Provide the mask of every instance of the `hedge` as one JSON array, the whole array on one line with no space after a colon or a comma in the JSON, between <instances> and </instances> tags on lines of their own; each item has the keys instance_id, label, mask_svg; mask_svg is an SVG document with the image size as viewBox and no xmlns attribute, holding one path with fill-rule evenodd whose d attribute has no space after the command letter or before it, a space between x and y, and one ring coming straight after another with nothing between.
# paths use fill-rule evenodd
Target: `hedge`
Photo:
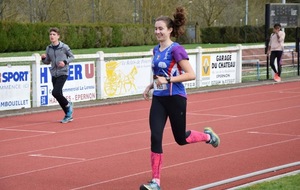
<instances>
[{"instance_id":1,"label":"hedge","mask_svg":"<svg viewBox=\"0 0 300 190\"><path fill-rule=\"evenodd\" d=\"M225 27L219 27L201 28L201 35L202 43L225 43L223 44L230 43L253 43L264 42L265 40L265 27L263 26L251 26L235 27L227 26ZM286 35L285 40L285 42L295 42L296 36L296 29L294 28L286 28L285 31ZM272 32L272 29L268 29L268 38Z\"/></svg>"},{"instance_id":2,"label":"hedge","mask_svg":"<svg viewBox=\"0 0 300 190\"><path fill-rule=\"evenodd\" d=\"M110 47L129 46L152 45L158 44L154 32L154 27L149 25L119 24L110 24L106 23L73 25L72 24L38 23L33 24L29 23L0 22L0 53L8 52L29 51L37 51L44 50L49 43L49 29L52 27L58 27L61 32L61 40L67 43L72 49L93 48ZM229 26L223 27L219 27L199 28L198 25L195 29L197 35L196 40L191 40L185 35L175 40L181 43L190 43L191 41L195 43L250 43L265 42L264 26L253 26L233 27ZM295 42L296 28L285 28L286 36L285 42ZM271 34L272 30L271 28L267 33Z\"/></svg>"},{"instance_id":3,"label":"hedge","mask_svg":"<svg viewBox=\"0 0 300 190\"><path fill-rule=\"evenodd\" d=\"M110 47L128 46L137 45L153 45L157 43L154 33L153 26L142 26L130 24L125 25L123 24L93 24L81 25L59 24L45 24L43 23L37 24L19 23L5 22L0 22L0 53L7 52L30 51L37 51L44 50L49 43L49 29L52 27L59 27L61 34L60 40L66 42L73 49L91 48Z\"/></svg>"}]
</instances>

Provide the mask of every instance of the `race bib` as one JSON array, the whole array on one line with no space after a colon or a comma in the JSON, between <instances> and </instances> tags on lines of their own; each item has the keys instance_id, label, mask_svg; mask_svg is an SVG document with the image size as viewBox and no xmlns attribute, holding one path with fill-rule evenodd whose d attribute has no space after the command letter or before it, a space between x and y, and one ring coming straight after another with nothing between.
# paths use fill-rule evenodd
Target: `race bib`
<instances>
[{"instance_id":1,"label":"race bib","mask_svg":"<svg viewBox=\"0 0 300 190\"><path fill-rule=\"evenodd\" d=\"M156 84L156 80L158 79L155 79L153 83L154 89L155 90L166 90L167 88L167 84L163 84L159 86Z\"/></svg>"}]
</instances>

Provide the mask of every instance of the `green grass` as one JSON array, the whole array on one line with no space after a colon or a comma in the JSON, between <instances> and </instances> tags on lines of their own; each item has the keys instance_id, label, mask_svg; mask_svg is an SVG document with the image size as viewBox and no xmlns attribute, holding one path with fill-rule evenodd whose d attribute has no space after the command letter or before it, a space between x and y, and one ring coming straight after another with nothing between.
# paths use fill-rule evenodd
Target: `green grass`
<instances>
[{"instance_id":1,"label":"green grass","mask_svg":"<svg viewBox=\"0 0 300 190\"><path fill-rule=\"evenodd\" d=\"M242 75L242 82L255 81L262 80L266 80L267 78L267 71L266 67L260 67L259 74L259 78L258 76L258 72L256 67L251 67L253 68L248 68L246 72L246 70L243 70ZM293 65L287 65L282 68L282 72L281 76L283 79L297 76L297 66ZM272 77L271 70L269 70L269 78L271 79ZM300 188L298 189L300 190Z\"/></svg>"},{"instance_id":2,"label":"green grass","mask_svg":"<svg viewBox=\"0 0 300 190\"><path fill-rule=\"evenodd\" d=\"M298 175L293 175L285 177L272 181L268 181L261 183L256 184L245 188L241 188L238 190L299 190L300 188L300 174L296 174Z\"/></svg>"}]
</instances>

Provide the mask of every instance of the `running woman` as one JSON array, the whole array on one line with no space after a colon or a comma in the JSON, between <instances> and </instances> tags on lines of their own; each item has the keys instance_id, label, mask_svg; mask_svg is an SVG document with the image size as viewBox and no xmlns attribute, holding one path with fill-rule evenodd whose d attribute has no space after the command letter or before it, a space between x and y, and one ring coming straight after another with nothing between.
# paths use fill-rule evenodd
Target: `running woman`
<instances>
[{"instance_id":1,"label":"running woman","mask_svg":"<svg viewBox=\"0 0 300 190\"><path fill-rule=\"evenodd\" d=\"M186 22L186 16L185 9L181 7L178 7L173 15L175 19L165 16L158 17L155 22L155 34L159 43L153 50L152 70L154 79L152 83L147 86L143 94L144 100L149 100L149 91L154 88L152 102L150 110L149 121L151 133L151 148L150 157L152 169L152 180L148 183L141 185L139 190L160 190L160 175L162 167L163 157L163 150L162 145L163 133L167 119L169 118L174 138L179 145L184 145L199 142L205 142L210 144L214 147L218 147L220 143L220 139L211 128L205 128L204 132L200 132L192 130L186 131L186 118L187 96L185 88L182 82L195 79L195 74L189 62L189 59L187 53L183 47L177 43L172 41L171 37L178 37L184 33L184 26Z\"/></svg>"},{"instance_id":2,"label":"running woman","mask_svg":"<svg viewBox=\"0 0 300 190\"><path fill-rule=\"evenodd\" d=\"M273 32L271 35L267 54L270 55L270 65L275 74L274 75L274 79L276 82L280 82L281 80L281 66L282 56L284 48L284 44L285 34L286 33L281 30L281 25L277 23L278 24L274 24L273 31ZM275 63L275 58L277 58L277 68L276 70Z\"/></svg>"},{"instance_id":3,"label":"running woman","mask_svg":"<svg viewBox=\"0 0 300 190\"><path fill-rule=\"evenodd\" d=\"M61 121L61 123L67 123L73 120L73 104L66 99L63 95L63 91L62 90L65 83L68 77L69 71L69 63L74 60L74 56L71 50L68 45L60 41L59 42L60 33L58 28L51 28L49 31L49 37L51 44L47 46L46 50L46 54L41 54L42 62L45 64L51 64L50 71L52 77L52 81L53 87L52 94L58 102L65 114L64 118Z\"/></svg>"}]
</instances>

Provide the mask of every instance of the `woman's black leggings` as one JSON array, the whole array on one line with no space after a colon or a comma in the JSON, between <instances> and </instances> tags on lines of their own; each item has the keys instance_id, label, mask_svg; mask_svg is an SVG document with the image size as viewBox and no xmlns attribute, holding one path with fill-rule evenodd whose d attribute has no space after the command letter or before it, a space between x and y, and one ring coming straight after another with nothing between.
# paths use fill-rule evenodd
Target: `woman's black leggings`
<instances>
[{"instance_id":1,"label":"woman's black leggings","mask_svg":"<svg viewBox=\"0 0 300 190\"><path fill-rule=\"evenodd\" d=\"M281 74L281 59L283 51L271 51L270 60L270 65L273 71L278 74L279 77ZM275 63L275 58L277 58L277 71L275 65L274 61Z\"/></svg>"},{"instance_id":2,"label":"woman's black leggings","mask_svg":"<svg viewBox=\"0 0 300 190\"><path fill-rule=\"evenodd\" d=\"M150 114L149 118L151 134L151 151L155 153L163 153L162 146L163 133L166 123L168 116L169 118L171 127L175 140L179 145L183 145L187 144L186 138L189 134L188 131L186 135L186 112L187 102L186 98L178 95L173 96L162 96L164 97L157 96L153 96L152 103L150 110Z\"/></svg>"}]
</instances>

